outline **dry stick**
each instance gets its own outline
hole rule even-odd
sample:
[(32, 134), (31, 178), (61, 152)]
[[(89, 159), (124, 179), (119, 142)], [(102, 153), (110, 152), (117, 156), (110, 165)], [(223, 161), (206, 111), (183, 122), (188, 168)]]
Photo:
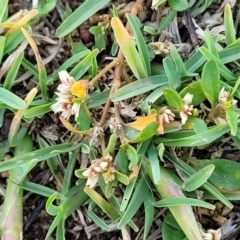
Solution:
[(110, 63), (102, 70), (89, 82), (89, 87), (93, 86), (99, 79), (101, 77), (111, 69), (117, 64), (118, 64), (119, 60), (120, 59), (116, 58)]
[[(111, 101), (110, 97), (112, 93), (118, 89), (121, 85), (121, 75), (124, 59), (124, 58), (123, 54), (121, 50), (119, 50), (117, 58), (119, 60), (119, 64), (115, 67), (114, 74), (113, 84), (108, 98), (106, 103), (104, 107), (103, 113), (101, 119), (99, 123), (99, 125), (101, 128), (104, 124), (110, 107)], [(136, 0), (136, 2), (133, 6), (130, 13), (135, 16), (137, 15), (142, 8), (142, 3), (143, 5), (144, 0)], [(125, 28), (129, 31), (130, 30), (130, 26), (128, 22)]]
[[(91, 25), (94, 25), (98, 23), (103, 21), (103, 19), (111, 19), (113, 16), (113, 14), (111, 13), (109, 14), (100, 15), (96, 14), (91, 17), (89, 21)], [(125, 15), (126, 13), (130, 13), (132, 9), (132, 7), (129, 7), (125, 9), (119, 11), (118, 14), (120, 17)]]

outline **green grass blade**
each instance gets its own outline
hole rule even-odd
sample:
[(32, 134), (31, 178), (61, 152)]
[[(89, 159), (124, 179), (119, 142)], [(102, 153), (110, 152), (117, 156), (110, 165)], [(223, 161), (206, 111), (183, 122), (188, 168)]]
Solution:
[(173, 198), (165, 198), (154, 203), (154, 206), (157, 207), (170, 207), (174, 206), (185, 205), (196, 206), (205, 208), (210, 209), (215, 209), (215, 205), (210, 204), (205, 202), (204, 201), (192, 198), (188, 198), (184, 197), (184, 198), (179, 197), (175, 197)]
[(4, 54), (5, 43), (6, 39), (4, 38), (6, 37), (0, 36), (0, 63), (2, 62), (3, 52)]
[(233, 19), (232, 12), (229, 4), (227, 4), (225, 5), (224, 14), (224, 19), (225, 33), (227, 45), (228, 45), (236, 41), (236, 33), (234, 24)]
[(181, 85), (181, 81), (178, 73), (175, 66), (172, 61), (169, 57), (165, 57), (167, 58), (163, 59), (163, 64), (168, 80), (169, 85), (172, 89), (176, 89)]
[(99, 51), (98, 49), (95, 49), (91, 52), (80, 62), (71, 70), (70, 75), (71, 76), (76, 80), (79, 80), (84, 74), (91, 66), (92, 62), (92, 58), (98, 56), (96, 55), (100, 52)]
[(200, 146), (208, 144), (214, 141), (225, 134), (227, 132), (230, 130), (229, 126), (225, 124), (226, 125), (219, 125), (212, 128), (206, 131), (190, 136), (177, 139), (171, 139), (159, 137), (157, 137), (154, 139), (154, 143), (158, 143), (156, 144), (162, 143), (166, 146), (184, 146), (188, 147), (193, 146)]
[(148, 192), (148, 186), (144, 178), (141, 178), (139, 182), (136, 187), (131, 199), (131, 200), (120, 221), (119, 220), (118, 228), (123, 228), (131, 219), (137, 211), (145, 199)]
[(126, 16), (128, 20), (129, 24), (130, 24), (133, 31), (136, 39), (136, 43), (138, 47), (139, 54), (141, 58), (142, 63), (143, 63), (147, 73), (148, 73), (148, 76), (151, 76), (150, 59), (148, 52), (148, 49), (141, 31), (140, 32), (139, 26), (137, 21), (139, 21), (138, 19), (130, 14), (126, 14)]
[(56, 31), (56, 35), (59, 37), (63, 37), (70, 33), (71, 32), (79, 26), (85, 21), (88, 19), (95, 13), (105, 6), (111, 1), (109, 0), (100, 0), (102, 1), (96, 0), (87, 0), (79, 6), (70, 16), (66, 18), (62, 24), (60, 25)]
[(114, 102), (120, 101), (136, 96), (154, 89), (163, 85), (167, 84), (167, 77), (164, 75), (156, 75), (158, 76), (154, 76), (136, 81), (126, 85), (115, 92), (111, 95), (111, 100)]
[(39, 161), (39, 162), (47, 159), (62, 153), (64, 153), (72, 151), (78, 148), (83, 144), (81, 143), (77, 144), (71, 143), (65, 143), (63, 144), (56, 145), (43, 149), (41, 149), (31, 152), (17, 156), (8, 161), (2, 162), (0, 162), (0, 172), (13, 169), (14, 168), (19, 167), (25, 164), (30, 161), (35, 160)]
[(23, 52), (21, 52), (16, 58), (12, 64), (12, 65), (4, 81), (3, 87), (8, 90), (10, 90), (13, 84), (19, 70), (20, 66), (22, 62), (23, 56)]
[(141, 58), (131, 37), (123, 25), (121, 21), (117, 17), (113, 17), (111, 21), (111, 25), (113, 29), (114, 33), (114, 35), (125, 58), (127, 62), (135, 77), (138, 79), (146, 78), (148, 75)]
[(26, 103), (20, 98), (11, 92), (1, 87), (0, 88), (0, 102), (1, 102), (7, 105), (12, 108), (17, 109), (24, 109), (26, 107)]

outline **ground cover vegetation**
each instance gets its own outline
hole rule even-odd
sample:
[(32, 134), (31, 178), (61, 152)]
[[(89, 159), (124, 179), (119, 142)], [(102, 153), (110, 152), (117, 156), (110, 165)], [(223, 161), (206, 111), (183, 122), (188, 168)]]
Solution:
[(28, 239), (127, 239), (202, 240), (239, 239), (240, 221), (239, 207), (240, 193), (240, 165), (239, 161), (240, 133), (239, 124), (240, 73), (239, 3), (235, 1), (199, 0), (111, 1), (107, 0), (65, 1), (47, 0), (27, 2), (20, 2), (1, 0), (0, 23), (0, 164), (1, 222), (0, 229), (1, 239), (7, 240)]

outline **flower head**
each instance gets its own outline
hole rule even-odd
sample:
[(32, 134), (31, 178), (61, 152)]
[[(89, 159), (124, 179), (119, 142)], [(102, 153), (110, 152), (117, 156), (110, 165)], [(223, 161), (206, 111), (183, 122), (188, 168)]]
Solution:
[(169, 109), (167, 107), (163, 107), (160, 111), (160, 115), (161, 113), (163, 116), (163, 120), (165, 123), (169, 123), (170, 121), (174, 121), (175, 114)]
[(223, 87), (220, 92), (218, 97), (218, 101), (219, 103), (227, 106), (230, 105), (230, 107), (236, 104), (237, 102), (237, 100), (231, 99), (230, 98), (230, 93), (226, 91), (225, 92), (225, 87)]
[(87, 181), (86, 186), (90, 187), (91, 188), (95, 187), (101, 174), (102, 174), (104, 179), (107, 184), (115, 179), (115, 174), (114, 176), (115, 171), (116, 171), (114, 166), (112, 164), (112, 157), (108, 154), (99, 159), (93, 160), (91, 163), (90, 167), (83, 172), (82, 175), (88, 178)]
[[(86, 93), (87, 85), (85, 81), (86, 80), (82, 80), (75, 82), (74, 78), (70, 76), (67, 72), (68, 71), (61, 71), (59, 72), (59, 76), (61, 83), (57, 88), (58, 92), (55, 94), (59, 97), (56, 98), (56, 103), (54, 103), (51, 107), (51, 108), (54, 112), (55, 113), (61, 112), (61, 116), (66, 119), (68, 120), (71, 115), (75, 115), (75, 119), (78, 117), (80, 106), (79, 102), (73, 101), (82, 96), (83, 99)], [(84, 90), (84, 95), (83, 93)]]
[(184, 97), (183, 99), (184, 103), (184, 104), (181, 111), (180, 112), (180, 116), (182, 120), (182, 124), (185, 124), (187, 120), (189, 115), (193, 115), (193, 106), (192, 104), (193, 94), (187, 93)]

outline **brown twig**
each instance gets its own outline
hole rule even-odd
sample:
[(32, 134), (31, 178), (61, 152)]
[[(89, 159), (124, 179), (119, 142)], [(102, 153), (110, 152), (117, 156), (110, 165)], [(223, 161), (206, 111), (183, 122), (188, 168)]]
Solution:
[[(114, 77), (112, 87), (106, 104), (105, 104), (101, 119), (99, 125), (102, 126), (104, 125), (111, 103), (111, 101), (110, 97), (112, 93), (118, 89), (121, 85), (121, 77), (122, 69), (124, 62), (124, 56), (121, 50), (119, 50), (117, 58), (119, 60), (119, 64), (115, 67), (114, 73)], [(144, 2), (144, 0), (136, 0), (136, 2), (137, 3), (133, 4), (130, 14), (135, 16), (142, 10), (142, 6)], [(130, 26), (129, 23), (127, 23), (125, 28), (126, 28), (128, 32), (130, 30)]]

